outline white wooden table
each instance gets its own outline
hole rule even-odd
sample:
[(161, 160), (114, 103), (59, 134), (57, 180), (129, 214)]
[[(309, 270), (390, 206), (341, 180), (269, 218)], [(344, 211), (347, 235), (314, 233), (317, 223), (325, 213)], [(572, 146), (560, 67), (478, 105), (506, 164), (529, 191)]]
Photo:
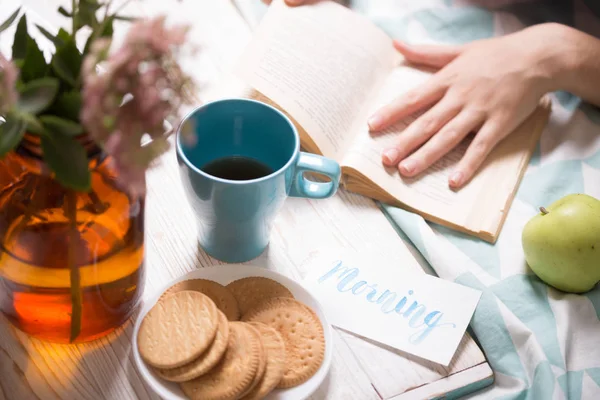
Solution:
[[(52, 344), (33, 339), (15, 329), (0, 316), (0, 400), (55, 399), (158, 399), (142, 381), (134, 365), (131, 353), (132, 326), (129, 322), (115, 334), (85, 345), (65, 346)], [(378, 345), (348, 333), (336, 330), (334, 340), (334, 358), (328, 378), (312, 398), (317, 399), (380, 399), (429, 398), (463, 386), (468, 381), (487, 376), (491, 373), (482, 353), (473, 340), (466, 335), (449, 369)], [(289, 199), (275, 224), (270, 245), (265, 253), (252, 263), (266, 266), (295, 279), (301, 279), (304, 274), (301, 265), (322, 248), (335, 247), (375, 250), (392, 260), (397, 259), (399, 246), (406, 246), (381, 211), (371, 200), (340, 190), (333, 198), (319, 201)], [(144, 298), (148, 298), (168, 281), (194, 269), (219, 263), (198, 249), (194, 216), (184, 197), (176, 165), (174, 152), (169, 152), (160, 166), (148, 174), (149, 191), (146, 222), (147, 272)], [(202, 46), (199, 54), (187, 63), (202, 88), (199, 97), (204, 101), (235, 93), (236, 87), (228, 76), (228, 71), (252, 33), (229, 0), (146, 0), (132, 3), (128, 8), (132, 14), (151, 15), (162, 12), (167, 13), (171, 21), (189, 22), (193, 25), (192, 38)], [(21, 0), (26, 5), (52, 24), (64, 23), (54, 10), (65, 1)], [(13, 10), (17, 0), (1, 0), (0, 15), (2, 20)], [(1, 45), (2, 52), (11, 47), (13, 36), (3, 35)], [(117, 38), (124, 33), (120, 26), (116, 32)]]

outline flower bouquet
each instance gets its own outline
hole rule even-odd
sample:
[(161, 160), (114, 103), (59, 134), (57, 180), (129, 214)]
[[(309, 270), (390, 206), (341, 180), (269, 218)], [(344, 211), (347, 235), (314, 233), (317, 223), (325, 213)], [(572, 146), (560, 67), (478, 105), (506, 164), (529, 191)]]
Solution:
[[(11, 58), (0, 55), (0, 244), (6, 252), (0, 253), (0, 309), (12, 323), (27, 333), (58, 342), (72, 342), (90, 340), (110, 332), (128, 318), (137, 304), (143, 283), (143, 226), (146, 171), (169, 147), (167, 123), (176, 128), (183, 107), (192, 104), (195, 88), (193, 81), (179, 66), (177, 59), (187, 50), (187, 26), (168, 27), (165, 18), (135, 19), (121, 15), (122, 7), (114, 7), (111, 0), (72, 0), (70, 10), (60, 7), (58, 12), (69, 19), (70, 32), (62, 28), (54, 34), (39, 25), (31, 26), (19, 8), (0, 26), (0, 39), (15, 24)], [(113, 48), (113, 26), (117, 23), (131, 24), (121, 46)], [(44, 37), (51, 42), (51, 57), (47, 59), (37, 43)], [(85, 44), (78, 47), (76, 39), (86, 34)], [(34, 29), (39, 33), (37, 42), (31, 34)]]

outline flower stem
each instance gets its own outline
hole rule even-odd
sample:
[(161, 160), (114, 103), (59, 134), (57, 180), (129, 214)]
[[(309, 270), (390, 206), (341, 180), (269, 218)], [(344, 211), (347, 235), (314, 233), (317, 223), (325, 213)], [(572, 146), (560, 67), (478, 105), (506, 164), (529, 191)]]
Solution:
[(79, 233), (77, 228), (76, 213), (76, 193), (70, 190), (66, 196), (66, 212), (69, 223), (69, 240), (67, 260), (70, 272), (70, 279), (71, 301), (72, 305), (71, 318), (70, 341), (72, 343), (78, 336), (81, 330), (82, 308), (82, 300), (80, 278), (80, 272), (76, 262), (76, 250), (79, 239)]
[(23, 216), (17, 225), (12, 231), (8, 239), (9, 242), (13, 240), (13, 236), (19, 234), (30, 222), (33, 217), (35, 217), (37, 205), (35, 204), (37, 198), (36, 187), (39, 191), (40, 183), (36, 178), (29, 176), (24, 178), (25, 183), (22, 189), (17, 189), (17, 193), (19, 194), (18, 198), (20, 202), (16, 207), (23, 211)]
[(77, 31), (77, 13), (76, 0), (72, 0), (72, 12), (71, 10), (72, 16), (72, 31), (71, 33), (74, 38)]

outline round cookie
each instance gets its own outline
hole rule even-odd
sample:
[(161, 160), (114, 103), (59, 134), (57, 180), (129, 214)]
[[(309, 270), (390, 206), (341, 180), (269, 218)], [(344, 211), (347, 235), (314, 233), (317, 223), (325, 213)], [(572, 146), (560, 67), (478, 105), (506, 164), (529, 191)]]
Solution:
[(259, 367), (262, 347), (260, 339), (255, 332), (247, 328), (248, 324), (237, 322), (229, 322), (229, 337), (227, 349), (223, 358), (216, 366), (207, 373), (197, 378), (179, 384), (185, 394), (192, 400), (234, 400), (247, 391), (253, 382)]
[(276, 329), (281, 335), (284, 341), (286, 350), (285, 373), (276, 387), (280, 388), (288, 388), (296, 386), (308, 380), (320, 367), (324, 358), (325, 349), (324, 330), (318, 317), (308, 306), (294, 299), (288, 298), (273, 298), (263, 302), (243, 316), (242, 320), (250, 322), (261, 322)]
[(265, 372), (262, 378), (246, 395), (242, 397), (242, 400), (257, 400), (262, 399), (273, 390), (277, 387), (285, 371), (285, 358), (286, 354), (285, 345), (282, 336), (273, 328), (265, 324), (258, 322), (250, 322), (249, 324), (259, 330), (267, 362)]
[(253, 335), (254, 335), (258, 338), (260, 345), (260, 355), (258, 368), (253, 380), (250, 386), (246, 390), (239, 398), (243, 397), (252, 390), (260, 382), (264, 375), (266, 369), (267, 357), (263, 344), (260, 331), (255, 327), (251, 324), (246, 324), (246, 328), (252, 331)]
[(236, 299), (230, 291), (224, 286), (214, 281), (203, 279), (191, 279), (176, 283), (165, 291), (163, 296), (183, 290), (188, 290), (197, 291), (203, 293), (213, 300), (218, 309), (224, 313), (229, 321), (235, 321), (240, 319), (240, 311)]
[(218, 325), (218, 311), (213, 301), (207, 296), (199, 292), (189, 291), (182, 291), (161, 298), (146, 315), (140, 325), (137, 339), (140, 355), (144, 361), (156, 368), (174, 368), (191, 362), (209, 348), (215, 337)]
[(236, 299), (242, 316), (251, 309), (263, 301), (275, 297), (285, 297), (294, 298), (292, 294), (286, 287), (271, 279), (262, 277), (248, 277), (233, 281), (226, 286), (233, 294)]
[(229, 324), (227, 318), (223, 312), (218, 311), (219, 316), (218, 329), (214, 340), (210, 347), (199, 357), (192, 362), (176, 368), (170, 369), (155, 369), (156, 373), (161, 377), (166, 380), (174, 382), (182, 382), (190, 380), (200, 376), (212, 369), (223, 357), (227, 348), (229, 333)]

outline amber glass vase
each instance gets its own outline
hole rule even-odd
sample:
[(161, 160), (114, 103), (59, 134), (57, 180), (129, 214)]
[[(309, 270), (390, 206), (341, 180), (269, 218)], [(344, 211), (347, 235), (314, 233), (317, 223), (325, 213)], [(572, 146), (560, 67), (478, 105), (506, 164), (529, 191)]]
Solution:
[(51, 177), (42, 160), (38, 138), (26, 136), (19, 147), (0, 161), (0, 309), (12, 324), (31, 336), (58, 343), (75, 343), (93, 340), (112, 332), (129, 318), (138, 304), (143, 289), (144, 277), (144, 199), (133, 201), (128, 195), (119, 189), (108, 159), (84, 137), (80, 138), (88, 153), (92, 180), (91, 191), (83, 193), (67, 189)]

